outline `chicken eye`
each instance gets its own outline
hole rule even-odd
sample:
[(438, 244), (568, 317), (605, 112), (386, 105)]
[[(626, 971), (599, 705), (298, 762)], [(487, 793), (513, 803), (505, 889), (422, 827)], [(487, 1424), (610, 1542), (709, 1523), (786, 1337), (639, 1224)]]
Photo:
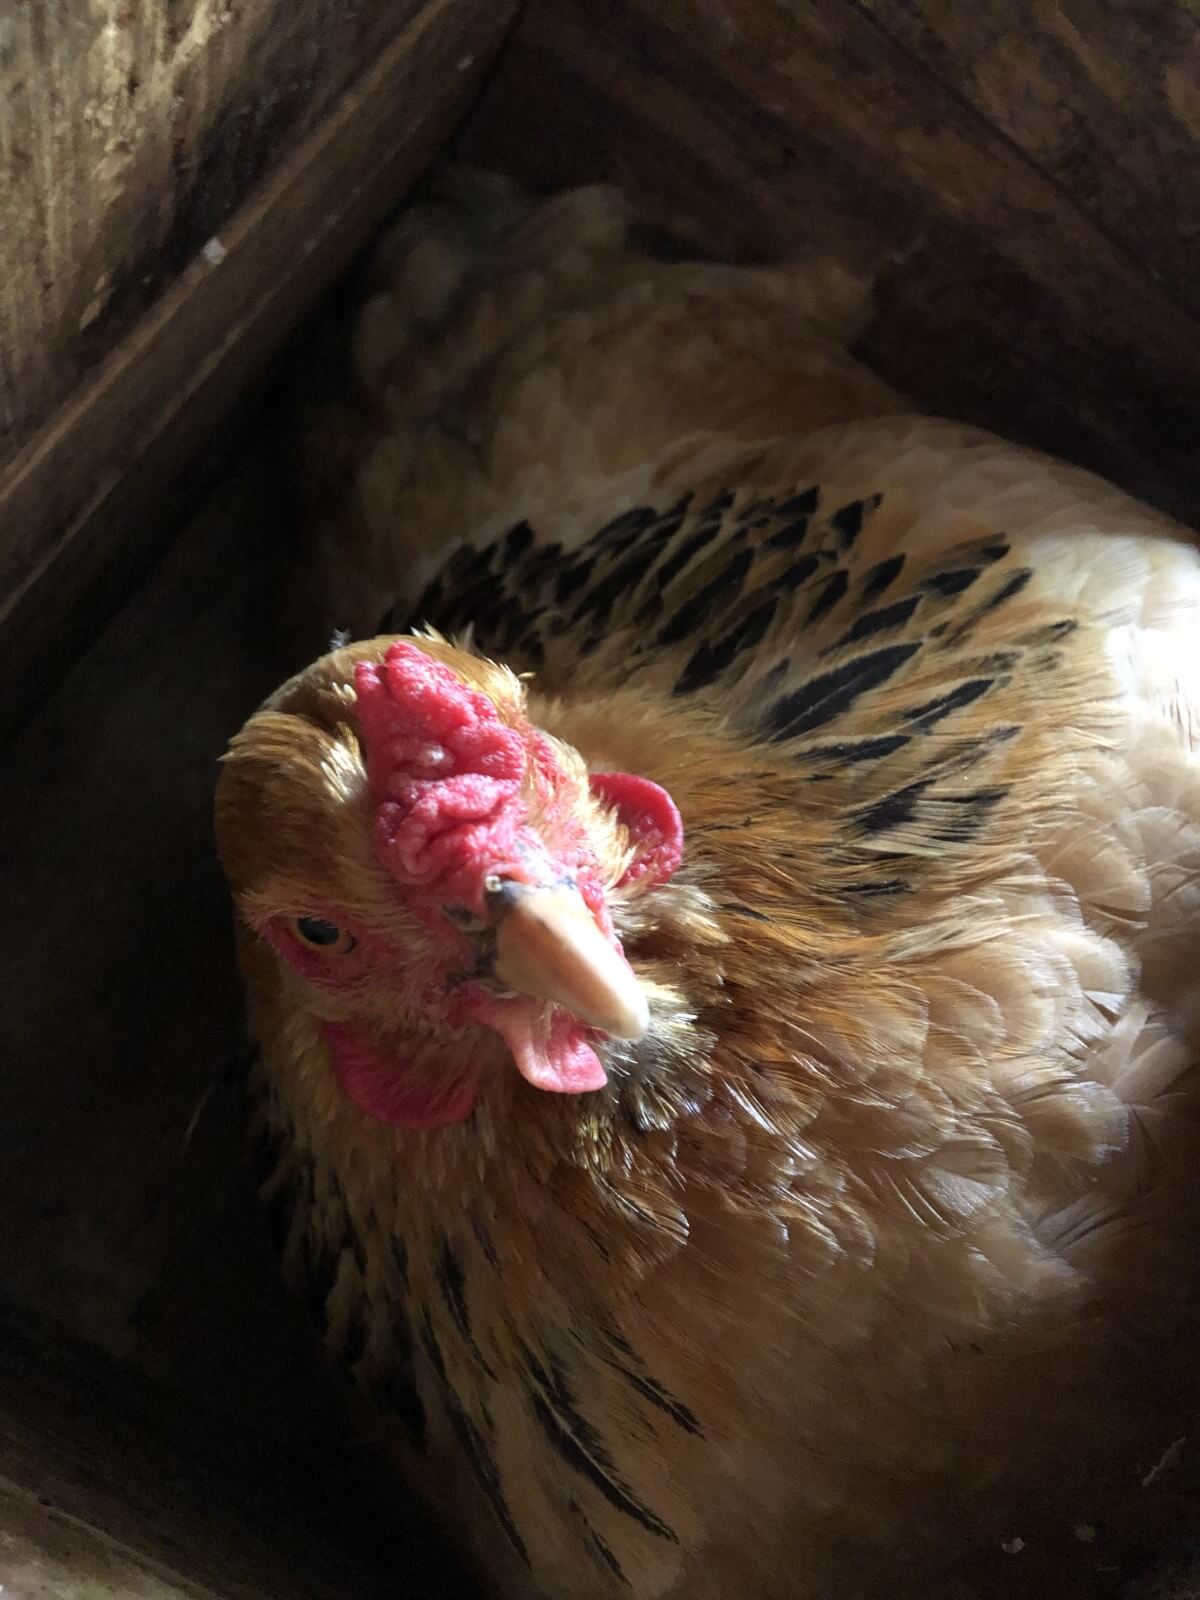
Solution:
[(291, 919), (291, 925), (299, 940), (310, 947), (332, 955), (346, 955), (355, 948), (357, 942), (354, 936), (347, 931), (324, 919), (312, 916), (299, 916)]

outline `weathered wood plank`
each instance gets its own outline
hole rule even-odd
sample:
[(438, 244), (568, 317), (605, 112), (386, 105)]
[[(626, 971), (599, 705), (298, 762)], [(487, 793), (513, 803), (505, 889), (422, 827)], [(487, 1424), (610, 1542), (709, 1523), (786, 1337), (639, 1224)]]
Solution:
[(0, 476), (0, 652), (30, 669), (0, 679), (0, 728), (25, 706), (42, 670), (71, 649), (95, 613), (108, 610), (161, 532), (169, 512), (182, 509), (173, 493), (182, 470), (285, 336), (429, 159), (466, 103), (502, 34), (511, 8), (481, 0), (424, 0), (398, 35), (221, 228), (218, 249), (197, 256)]
[(14, 1600), (129, 1600), (224, 1600), (210, 1591), (189, 1584), (183, 1589), (159, 1568), (149, 1568), (144, 1560), (90, 1527), (61, 1517), (37, 1497), (21, 1493), (0, 1479), (0, 1589)]
[[(1200, 317), (1164, 284), (1138, 233), (1115, 237), (1116, 210), (1092, 211), (1073, 194), (1070, 171), (1053, 168), (1051, 147), (1027, 154), (989, 112), (989, 104), (1019, 104), (1025, 91), (1021, 56), (992, 63), (991, 100), (971, 95), (931, 49), (928, 62), (887, 28), (903, 4), (827, 6), (815, 0), (616, 0), (601, 12), (579, 0), (530, 0), (499, 70), (463, 135), (463, 150), (545, 184), (615, 176), (699, 219), (717, 246), (764, 254), (821, 247), (880, 272), (880, 311), (864, 347), (874, 366), (925, 403), (1076, 458), (1185, 516), (1200, 513), (1200, 388), (1195, 365)], [(1010, 33), (1034, 24), (1045, 8), (1036, 0), (1003, 7)], [(1100, 39), (1087, 38), (1096, 51), (1121, 49), (1118, 24), (1093, 7)], [(1156, 203), (1126, 162), (1129, 228), (1140, 205)], [(967, 38), (976, 12), (962, 7), (947, 30)], [(937, 35), (946, 9), (930, 2), (928, 29)], [(550, 141), (544, 131), (561, 120), (573, 137)], [(1183, 119), (1175, 118), (1171, 140), (1182, 140)], [(1087, 115), (1103, 120), (1103, 106), (1093, 100)]]
[(56, 1336), (53, 1330), (7, 1310), (0, 1312), (0, 1589), (7, 1600), (287, 1600), (391, 1600), (400, 1592), (414, 1600), (472, 1600), (474, 1588), (418, 1513), (410, 1514), (390, 1491), (385, 1467), (365, 1449), (313, 1433), (273, 1437), (209, 1413), (201, 1397), (167, 1392), (119, 1364)]
[(113, 348), (282, 155), (314, 128), (339, 95), (418, 12), (422, 0), (261, 0), (249, 6), (222, 0), (95, 0), (39, 0), (38, 4), (5, 7), (0, 38), (0, 180), (5, 224), (0, 243), (0, 463), (61, 404), (91, 366)]
[(858, 0), (894, 39), (1008, 136), (1039, 170), (1055, 179), (1085, 213), (1183, 305), (1200, 314), (1200, 277), (1195, 268), (1200, 240), (1200, 11), (1191, 0), (1042, 0), (1018, 7), (1009, 0), (981, 0), (968, 6), (947, 5), (938, 0)]
[(204, 502), (130, 603), (117, 614), (4, 752), (4, 783), (0, 787), (0, 874), (9, 915), (32, 935), (18, 941), (0, 993), (0, 1118), (6, 1156), (0, 1167), (0, 1281), (6, 1294), (112, 1352), (269, 1428), (313, 1384), (315, 1365), (260, 1238), (246, 1181), (240, 1131), (218, 1088), (223, 1065), (243, 1039), (241, 992), (232, 956), (228, 901), (212, 845), (211, 807), (217, 760), (231, 732), (273, 686), (322, 647), (290, 601), (288, 506), (260, 451)]

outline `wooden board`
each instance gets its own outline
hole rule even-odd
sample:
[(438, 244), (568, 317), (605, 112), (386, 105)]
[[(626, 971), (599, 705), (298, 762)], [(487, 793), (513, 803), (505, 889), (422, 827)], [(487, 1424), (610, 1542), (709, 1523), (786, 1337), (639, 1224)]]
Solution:
[(924, 0), (619, 0), (600, 8), (583, 0), (529, 0), (503, 61), (461, 141), (464, 153), (546, 186), (614, 177), (702, 224), (715, 249), (758, 256), (821, 249), (878, 272), (879, 312), (863, 352), (881, 374), (931, 407), (1076, 459), (1185, 518), (1200, 519), (1200, 279), (1193, 269), (1200, 213), (1200, 14), (1189, 0), (1118, 4), (1103, 0), (991, 0), (979, 7)]
[(421, 1516), (387, 1499), (385, 1468), (368, 1450), (315, 1424), (287, 1438), (209, 1414), (202, 1398), (164, 1391), (118, 1363), (54, 1337), (46, 1327), (0, 1311), (0, 1589), (6, 1600), (361, 1600), (473, 1600), (474, 1588)]
[(5, 220), (0, 251), (0, 464), (32, 435), (223, 227), (255, 186), (319, 125), (338, 99), (422, 11), (422, 0), (261, 0), (246, 6), (224, 0), (44, 1), (6, 8), (0, 38), (0, 170)]
[[(240, 990), (231, 953), (229, 909), (212, 842), (211, 807), (217, 759), (231, 733), (269, 689), (323, 646), (291, 606), (287, 587), (289, 519), (281, 488), (261, 450), (243, 463), (173, 542), (166, 558), (4, 752), (5, 783), (0, 788), (0, 872), (10, 916), (22, 930), (0, 993), (0, 1128), (0, 1281), (6, 1294), (79, 1335), (197, 1393), (215, 1393), (231, 1411), (248, 1404), (259, 1417), (285, 1412), (307, 1349), (258, 1232), (235, 1115), (219, 1090), (223, 1066), (242, 1040)], [(238, 1334), (226, 1319), (230, 1297), (240, 1299)]]
[[(10, 93), (0, 120), (0, 178), (23, 228), (5, 226), (0, 266), (0, 338), (9, 388), (0, 395), (15, 452), (0, 470), (0, 655), (26, 669), (0, 676), (0, 727), (11, 724), (50, 674), (124, 590), (190, 486), (182, 474), (271, 354), (437, 149), (486, 69), (512, 11), (509, 0), (420, 0), (217, 7), (214, 0), (178, 4), (76, 6), (64, 0), (57, 6), (20, 8), (0, 37)], [(108, 206), (91, 123), (104, 122), (121, 170)], [(101, 280), (112, 288), (103, 313), (75, 303)], [(123, 105), (134, 80), (134, 111)]]

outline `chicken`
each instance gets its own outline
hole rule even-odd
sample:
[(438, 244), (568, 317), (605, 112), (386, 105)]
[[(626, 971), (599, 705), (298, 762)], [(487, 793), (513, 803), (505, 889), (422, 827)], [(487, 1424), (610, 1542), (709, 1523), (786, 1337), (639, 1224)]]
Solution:
[(1200, 910), (1200, 564), (1184, 529), (1090, 475), (963, 425), (921, 416), (845, 352), (866, 310), (863, 286), (819, 261), (750, 268), (684, 258), (607, 188), (533, 202), (496, 180), (464, 176), (447, 199), (413, 211), (383, 248), (354, 339), (355, 393), (319, 410), (309, 450), (322, 582), (356, 634), (279, 689), (231, 742), (217, 789), (218, 844), (234, 897), (256, 1057), (249, 1083), (266, 1202), (330, 1347), (382, 1418), (408, 1477), (461, 1532), (494, 1589), (512, 1596), (714, 1600), (918, 1593), (975, 1552), (1105, 1514), (1178, 1436), (1193, 1395), (1197, 1216), (1197, 917)]

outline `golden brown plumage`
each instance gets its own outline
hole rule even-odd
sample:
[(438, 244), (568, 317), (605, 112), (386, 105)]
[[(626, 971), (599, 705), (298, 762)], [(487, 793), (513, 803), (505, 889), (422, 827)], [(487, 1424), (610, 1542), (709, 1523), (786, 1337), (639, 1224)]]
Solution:
[[(330, 1345), (388, 1414), (414, 1479), (465, 1529), (484, 1568), (511, 1595), (776, 1598), (930, 1587), (930, 1573), (1008, 1536), (1098, 1515), (1176, 1435), (1170, 1410), (1190, 1382), (1197, 1145), (1195, 936), (1200, 860), (1198, 561), (1182, 529), (1091, 477), (963, 426), (917, 416), (844, 353), (854, 286), (826, 267), (746, 269), (647, 258), (618, 196), (587, 190), (536, 206), (489, 182), (467, 184), (466, 204), (416, 213), (387, 247), (358, 338), (358, 421), (342, 420), (350, 480), (324, 484), (324, 535), (338, 603), (359, 632), (436, 625), (393, 659), (443, 664), (448, 696), (478, 690), (484, 731), (552, 756), (560, 777), (543, 793), (530, 756), (513, 793), (536, 854), (593, 863), (599, 904), (651, 1003), (642, 1041), (592, 1039), (609, 1081), (587, 1093), (546, 1093), (514, 1068), (506, 998), (487, 986), (488, 922), (394, 872), (381, 837), (377, 679), (392, 636), (338, 648), (278, 692), (232, 744), (217, 798), (221, 850), (239, 907), (268, 1180), (290, 1267), (316, 1285)], [(679, 870), (638, 877), (639, 826), (591, 780), (608, 771), (652, 778), (679, 806), (686, 840)], [(354, 981), (327, 981), (322, 952), (295, 954), (287, 919), (307, 916), (351, 930)], [(481, 959), (473, 973), (436, 961), (439, 905)], [(445, 1126), (398, 1126), (377, 1113), (393, 1058), (408, 1123), (431, 1106)]]

